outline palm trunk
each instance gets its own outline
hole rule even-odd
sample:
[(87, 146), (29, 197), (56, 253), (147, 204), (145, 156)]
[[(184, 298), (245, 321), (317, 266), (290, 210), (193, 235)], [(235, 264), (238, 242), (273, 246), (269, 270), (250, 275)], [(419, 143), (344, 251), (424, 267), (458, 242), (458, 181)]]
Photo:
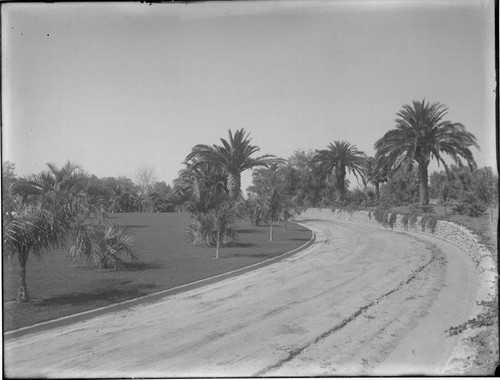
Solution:
[(346, 172), (345, 167), (340, 167), (337, 173), (337, 189), (339, 192), (342, 198), (344, 197), (345, 193), (345, 182)]
[(418, 169), (420, 197), (420, 206), (425, 206), (429, 204), (428, 178), (428, 164), (424, 162), (419, 162)]
[(220, 258), (219, 257), (219, 253), (220, 239), (220, 232), (217, 233), (216, 250), (216, 259)]
[(377, 182), (375, 182), (375, 188), (376, 204), (378, 205), (380, 201), (380, 184)]
[(270, 218), (270, 241), (273, 241), (273, 218)]
[(228, 173), (227, 185), (230, 199), (235, 199), (240, 195), (241, 189), (241, 177), (240, 173)]
[(26, 274), (26, 266), (28, 257), (28, 253), (27, 252), (23, 252), (18, 255), (18, 259), (20, 264), (20, 274), (18, 291), (17, 302), (27, 302), (29, 301), (29, 297), (27, 289)]

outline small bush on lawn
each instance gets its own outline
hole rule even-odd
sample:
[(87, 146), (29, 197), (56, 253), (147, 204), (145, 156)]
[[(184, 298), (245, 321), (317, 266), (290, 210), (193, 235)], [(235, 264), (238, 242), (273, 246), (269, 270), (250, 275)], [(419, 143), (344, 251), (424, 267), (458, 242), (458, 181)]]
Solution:
[(391, 222), (392, 218), (392, 213), (390, 213), (386, 210), (381, 208), (378, 208), (374, 210), (373, 214), (375, 218), (376, 221), (380, 224), (385, 227), (391, 226), (391, 229), (393, 225), (395, 220)]
[(417, 219), (417, 215), (415, 214), (410, 214), (409, 221), (409, 225), (411, 228), (415, 228), (416, 226)]
[(461, 203), (460, 203), (453, 206), (452, 212), (459, 215), (463, 215), (465, 214), (467, 209), (465, 204)]
[(397, 213), (393, 212), (392, 214), (391, 212), (389, 219), (388, 218), (388, 223), (391, 229), (393, 229), (395, 223), (397, 218)]
[(402, 216), (401, 221), (405, 229), (408, 230), (408, 221), (409, 223), (410, 214), (406, 213), (405, 212)]
[(379, 224), (384, 225), (384, 215), (386, 212), (386, 211), (380, 208), (378, 208), (374, 210), (373, 214), (375, 219)]
[(436, 225), (437, 225), (437, 218), (432, 215), (426, 214), (421, 218), (420, 223), (421, 226), (423, 231), (427, 230), (434, 234)]
[(434, 206), (432, 205), (423, 205), (425, 206), (421, 206), (420, 209), (421, 209), (423, 213), (433, 213), (434, 211)]
[(124, 262), (120, 255), (127, 254), (133, 261), (138, 259), (132, 252), (132, 248), (134, 245), (134, 240), (130, 232), (130, 227), (111, 224), (93, 224), (83, 226), (75, 232), (75, 241), (69, 252), (73, 262), (83, 259), (85, 261), (91, 261), (93, 265), (101, 269), (115, 269)]

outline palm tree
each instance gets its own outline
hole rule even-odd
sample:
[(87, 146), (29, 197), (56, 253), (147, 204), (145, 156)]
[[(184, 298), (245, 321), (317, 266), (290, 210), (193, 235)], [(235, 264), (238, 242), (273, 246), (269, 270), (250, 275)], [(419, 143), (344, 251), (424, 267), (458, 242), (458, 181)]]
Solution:
[(333, 172), (336, 184), (335, 185), (336, 189), (341, 196), (344, 196), (346, 189), (346, 184), (345, 179), (347, 171), (352, 174), (358, 179), (358, 175), (362, 177), (365, 164), (365, 154), (357, 149), (355, 146), (345, 141), (334, 141), (334, 143), (330, 143), (326, 150), (316, 150), (315, 161), (319, 163), (321, 168), (325, 173), (329, 173)]
[(378, 204), (380, 200), (380, 184), (388, 181), (387, 173), (380, 163), (378, 159), (374, 157), (367, 157), (365, 163), (364, 176), (366, 181), (373, 184), (375, 188), (375, 193), (376, 203)]
[(216, 207), (220, 200), (226, 197), (227, 193), (226, 182), (227, 184), (227, 177), (220, 168), (216, 167), (213, 163), (199, 161), (197, 157), (193, 157), (189, 162), (185, 162), (185, 168), (180, 171), (178, 178), (174, 180), (174, 195), (177, 197), (178, 203), (182, 204), (184, 208), (191, 212), (205, 212)]
[(193, 213), (194, 222), (190, 224), (186, 230), (186, 236), (191, 240), (194, 245), (200, 245), (204, 244), (216, 247), (216, 258), (219, 259), (219, 250), (221, 245), (226, 243), (230, 240), (236, 239), (237, 233), (235, 225), (236, 221), (237, 205), (231, 200), (220, 203), (218, 207), (210, 210), (204, 213)]
[(19, 179), (11, 188), (13, 199), (11, 210), (6, 210), (3, 222), (3, 230), (4, 255), (8, 257), (17, 256), (21, 267), (18, 297), (19, 302), (29, 301), (26, 283), (26, 266), (29, 254), (38, 255), (51, 248), (56, 248), (63, 245), (75, 225), (86, 223), (91, 218), (101, 218), (104, 214), (105, 197), (103, 192), (98, 186), (87, 181), (88, 176), (77, 166), (69, 162), (60, 169), (52, 164), (48, 164), (49, 170), (36, 175)]
[(69, 252), (74, 261), (82, 258), (86, 261), (91, 261), (97, 267), (101, 269), (116, 269), (118, 264), (124, 263), (120, 256), (123, 253), (127, 253), (132, 260), (138, 260), (131, 250), (135, 242), (130, 234), (130, 226), (115, 225), (107, 221), (103, 223), (93, 224), (84, 224), (77, 227), (74, 236), (74, 242)]
[(396, 115), (396, 128), (389, 131), (375, 143), (376, 155), (383, 165), (391, 169), (396, 169), (405, 164), (410, 169), (415, 161), (418, 165), (420, 206), (429, 205), (428, 174), (428, 165), (433, 158), (443, 165), (448, 173), (448, 167), (441, 154), (447, 154), (458, 166), (463, 166), (462, 159), (466, 161), (471, 170), (476, 166), (470, 146), (478, 147), (475, 136), (466, 130), (462, 124), (443, 120), (444, 116), (448, 113), (448, 108), (438, 102), (431, 104), (424, 99), (422, 102), (414, 101), (412, 105), (405, 105)]
[(274, 155), (265, 155), (254, 158), (250, 157), (261, 149), (250, 144), (251, 140), (243, 128), (234, 132), (234, 136), (229, 129), (229, 142), (221, 138), (222, 146), (214, 145), (212, 146), (200, 144), (193, 147), (192, 151), (186, 158), (186, 163), (196, 157), (197, 161), (193, 163), (194, 168), (204, 161), (213, 164), (221, 169), (227, 177), (227, 186), (230, 198), (235, 199), (241, 195), (241, 173), (246, 170), (254, 167), (263, 166), (267, 167), (272, 162), (279, 161)]
[(35, 256), (39, 256), (47, 249), (61, 247), (68, 233), (68, 225), (66, 219), (62, 217), (60, 213), (47, 211), (42, 205), (32, 204), (24, 204), (17, 199), (11, 204), (12, 207), (6, 213), (4, 209), (3, 228), (3, 256), (10, 258), (17, 255), (20, 266), (20, 271), (17, 302), (25, 302), (29, 301), (26, 278), (26, 264), (30, 253)]

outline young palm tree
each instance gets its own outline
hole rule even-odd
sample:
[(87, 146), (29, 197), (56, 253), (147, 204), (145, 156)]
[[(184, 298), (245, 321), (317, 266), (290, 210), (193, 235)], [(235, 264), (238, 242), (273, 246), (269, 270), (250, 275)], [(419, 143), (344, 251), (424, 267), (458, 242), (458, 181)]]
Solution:
[(187, 227), (186, 232), (187, 237), (191, 240), (194, 245), (200, 245), (204, 244), (216, 247), (216, 258), (219, 259), (219, 254), (220, 246), (226, 243), (230, 240), (236, 239), (237, 233), (235, 225), (237, 212), (236, 205), (233, 201), (224, 201), (217, 208), (212, 209), (205, 213), (193, 213), (194, 222)]
[(328, 149), (316, 151), (315, 161), (319, 163), (323, 170), (327, 173), (333, 172), (335, 177), (336, 185), (336, 189), (342, 197), (345, 193), (346, 189), (345, 178), (348, 171), (358, 179), (359, 174), (362, 178), (365, 164), (365, 154), (357, 149), (355, 146), (345, 141), (335, 141), (329, 144)]
[(94, 224), (84, 224), (76, 228), (74, 234), (74, 242), (69, 252), (74, 261), (76, 261), (82, 258), (86, 261), (91, 261), (97, 267), (101, 269), (116, 269), (118, 264), (124, 263), (120, 255), (126, 252), (133, 261), (137, 259), (132, 250), (134, 241), (130, 233), (130, 227), (117, 225), (107, 222)]
[(424, 101), (413, 101), (412, 106), (406, 104), (396, 115), (396, 128), (389, 131), (375, 143), (378, 158), (385, 167), (396, 169), (403, 165), (407, 165), (410, 169), (415, 161), (418, 165), (420, 206), (424, 206), (429, 204), (428, 175), (428, 167), (431, 159), (436, 159), (438, 163), (443, 165), (448, 173), (448, 167), (442, 155), (448, 155), (458, 166), (463, 166), (462, 159), (466, 161), (471, 169), (476, 166), (470, 147), (478, 147), (475, 136), (466, 130), (462, 124), (443, 120), (449, 109), (438, 102), (431, 104)]
[(222, 146), (214, 145), (212, 146), (200, 144), (193, 147), (192, 151), (186, 158), (186, 163), (196, 157), (197, 161), (193, 164), (196, 168), (202, 162), (209, 162), (222, 169), (227, 177), (227, 186), (230, 198), (235, 199), (239, 197), (241, 193), (241, 173), (246, 170), (254, 167), (263, 166), (267, 167), (270, 163), (278, 160), (274, 155), (265, 155), (254, 158), (250, 157), (261, 149), (250, 144), (251, 140), (243, 129), (235, 131), (234, 136), (229, 129), (229, 142), (221, 138)]
[(367, 157), (365, 163), (364, 176), (366, 181), (373, 184), (375, 188), (375, 195), (376, 203), (378, 204), (380, 200), (380, 184), (388, 181), (388, 176), (386, 170), (382, 166), (377, 158), (373, 157)]
[(4, 210), (3, 227), (3, 255), (8, 258), (17, 256), (20, 266), (20, 271), (17, 302), (25, 302), (29, 301), (26, 278), (26, 264), (30, 253), (35, 256), (39, 256), (47, 249), (61, 247), (68, 234), (69, 229), (66, 218), (62, 217), (61, 212), (53, 212), (49, 211), (39, 204), (24, 204), (17, 199), (11, 204), (11, 210)]
[(40, 255), (48, 249), (62, 246), (75, 225), (86, 223), (91, 218), (101, 218), (104, 214), (105, 198), (101, 189), (87, 181), (87, 175), (76, 166), (69, 162), (59, 170), (55, 165), (48, 164), (49, 170), (33, 176), (19, 179), (11, 188), (11, 193), (14, 199), (11, 210), (6, 210), (3, 226), (4, 255), (8, 257), (17, 256), (21, 267), (18, 301), (25, 302), (29, 300), (26, 283), (26, 266), (29, 254)]

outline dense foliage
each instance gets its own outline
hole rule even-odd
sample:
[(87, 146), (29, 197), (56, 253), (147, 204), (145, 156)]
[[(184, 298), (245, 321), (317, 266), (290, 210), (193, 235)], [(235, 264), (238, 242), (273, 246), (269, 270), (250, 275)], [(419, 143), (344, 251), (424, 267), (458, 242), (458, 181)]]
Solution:
[[(388, 211), (392, 206), (409, 206), (410, 213), (403, 214), (402, 222), (406, 227), (416, 224), (416, 215), (425, 215), (420, 220), (423, 228), (434, 230), (433, 204), (441, 204), (457, 213), (478, 216), (498, 204), (498, 178), (490, 167), (477, 169), (470, 147), (477, 147), (476, 138), (461, 124), (443, 120), (448, 110), (439, 103), (430, 103), (425, 101), (404, 105), (396, 115), (395, 127), (375, 142), (376, 156), (368, 157), (348, 141), (335, 141), (322, 150), (294, 152), (287, 161), (268, 154), (255, 157), (260, 147), (251, 144), (249, 134), (243, 129), (229, 132), (228, 139), (220, 139), (221, 145), (197, 144), (187, 155), (173, 186), (156, 180), (153, 168), (143, 167), (137, 172), (134, 180), (124, 177), (97, 178), (69, 162), (60, 169), (50, 163), (47, 171), (29, 177), (17, 178), (14, 164), (5, 161), (2, 166), (2, 189), (4, 257), (18, 256), (21, 266), (19, 300), (27, 300), (26, 279), (26, 262), (29, 254), (39, 255), (48, 249), (60, 246), (71, 237), (73, 243), (71, 255), (93, 262), (99, 268), (115, 268), (122, 260), (119, 255), (126, 254), (133, 259), (132, 241), (128, 230), (106, 222), (106, 213), (189, 211), (194, 221), (187, 228), (187, 237), (196, 245), (203, 244), (216, 247), (216, 258), (220, 247), (229, 244), (237, 238), (236, 221), (244, 216), (256, 223), (269, 224), (271, 241), (275, 223), (285, 222), (305, 207), (328, 207), (347, 210), (372, 208), (369, 214), (385, 226), (393, 227), (397, 215)], [(251, 169), (253, 173), (247, 199), (243, 199), (241, 191), (241, 173)], [(428, 174), (428, 167), (432, 158), (444, 166), (444, 171)], [(362, 182), (365, 188), (351, 188), (347, 177), (349, 173)], [(449, 166), (444, 159), (447, 155), (455, 165)]]

